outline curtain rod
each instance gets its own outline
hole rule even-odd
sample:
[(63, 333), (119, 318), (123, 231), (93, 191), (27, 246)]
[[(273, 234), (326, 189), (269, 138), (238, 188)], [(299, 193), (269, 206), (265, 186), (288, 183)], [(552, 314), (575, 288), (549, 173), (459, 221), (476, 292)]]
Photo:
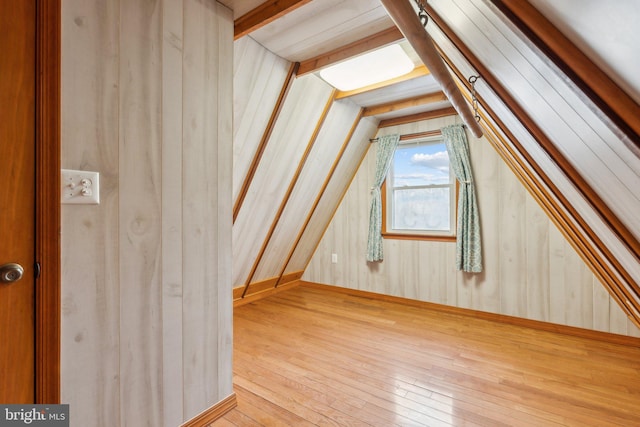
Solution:
[[(439, 130), (434, 130), (430, 131), (421, 132), (417, 133), (407, 134), (400, 135), (400, 141), (404, 141), (414, 139), (423, 138), (442, 135), (441, 131)], [(370, 139), (369, 138), (370, 143), (376, 142), (380, 139), (377, 136), (376, 138)]]
[[(400, 135), (400, 141), (404, 141), (414, 139), (423, 138), (442, 135), (441, 130), (437, 130), (427, 131), (416, 133), (408, 134), (404, 134)], [(370, 143), (376, 142), (380, 139), (377, 137), (369, 140)], [(466, 129), (468, 127), (464, 124), (461, 126)]]

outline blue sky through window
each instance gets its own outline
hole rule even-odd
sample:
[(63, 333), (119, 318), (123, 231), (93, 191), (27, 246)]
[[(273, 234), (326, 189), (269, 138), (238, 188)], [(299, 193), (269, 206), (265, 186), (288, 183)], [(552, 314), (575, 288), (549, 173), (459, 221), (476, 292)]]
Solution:
[(399, 145), (395, 152), (393, 167), (394, 187), (431, 185), (446, 184), (450, 182), (449, 167), (449, 160), (445, 144), (442, 142), (430, 144), (407, 144)]

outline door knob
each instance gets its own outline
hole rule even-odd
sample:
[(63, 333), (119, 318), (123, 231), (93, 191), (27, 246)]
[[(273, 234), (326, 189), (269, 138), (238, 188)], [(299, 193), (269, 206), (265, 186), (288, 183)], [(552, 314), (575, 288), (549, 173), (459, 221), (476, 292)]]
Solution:
[(12, 283), (17, 281), (21, 279), (23, 275), (24, 271), (23, 267), (16, 263), (8, 263), (0, 266), (0, 283)]

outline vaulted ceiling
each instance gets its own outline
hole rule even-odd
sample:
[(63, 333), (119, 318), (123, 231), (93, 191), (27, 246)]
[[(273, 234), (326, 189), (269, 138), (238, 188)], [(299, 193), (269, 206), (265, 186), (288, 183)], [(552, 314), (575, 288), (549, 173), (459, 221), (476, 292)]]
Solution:
[[(280, 287), (300, 276), (378, 127), (455, 113), (446, 88), (424, 65), (422, 49), (411, 42), (418, 36), (432, 42), (445, 65), (447, 74), (470, 112), (472, 92), (475, 88), (481, 129), (595, 272), (628, 315), (640, 323), (640, 194), (640, 77), (633, 72), (640, 68), (640, 58), (631, 16), (640, 16), (640, 5), (630, 1), (611, 2), (571, 0), (556, 2), (549, 0), (424, 0), (429, 18), (424, 34), (415, 34), (397, 14), (386, 12), (392, 0), (221, 0), (234, 11), (236, 35), (234, 87), (235, 92), (234, 161), (234, 294), (237, 299)], [(407, 77), (348, 93), (336, 91), (316, 75), (321, 68), (390, 43), (400, 43), (417, 66)], [(415, 12), (418, 8), (413, 0), (394, 0), (408, 3)], [(469, 83), (469, 76), (480, 76), (474, 88)]]

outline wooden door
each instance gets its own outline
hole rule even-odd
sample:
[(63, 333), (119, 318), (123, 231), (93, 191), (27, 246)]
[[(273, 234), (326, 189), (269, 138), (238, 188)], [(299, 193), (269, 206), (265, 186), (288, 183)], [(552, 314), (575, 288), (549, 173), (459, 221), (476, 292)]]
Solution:
[(0, 0), (0, 96), (0, 266), (10, 262), (20, 264), (24, 269), (23, 277), (14, 283), (0, 283), (0, 403), (33, 403), (35, 399), (35, 337), (34, 333), (35, 311), (35, 280), (34, 275), (35, 231), (35, 98), (36, 40), (35, 33), (36, 13), (35, 0)]

